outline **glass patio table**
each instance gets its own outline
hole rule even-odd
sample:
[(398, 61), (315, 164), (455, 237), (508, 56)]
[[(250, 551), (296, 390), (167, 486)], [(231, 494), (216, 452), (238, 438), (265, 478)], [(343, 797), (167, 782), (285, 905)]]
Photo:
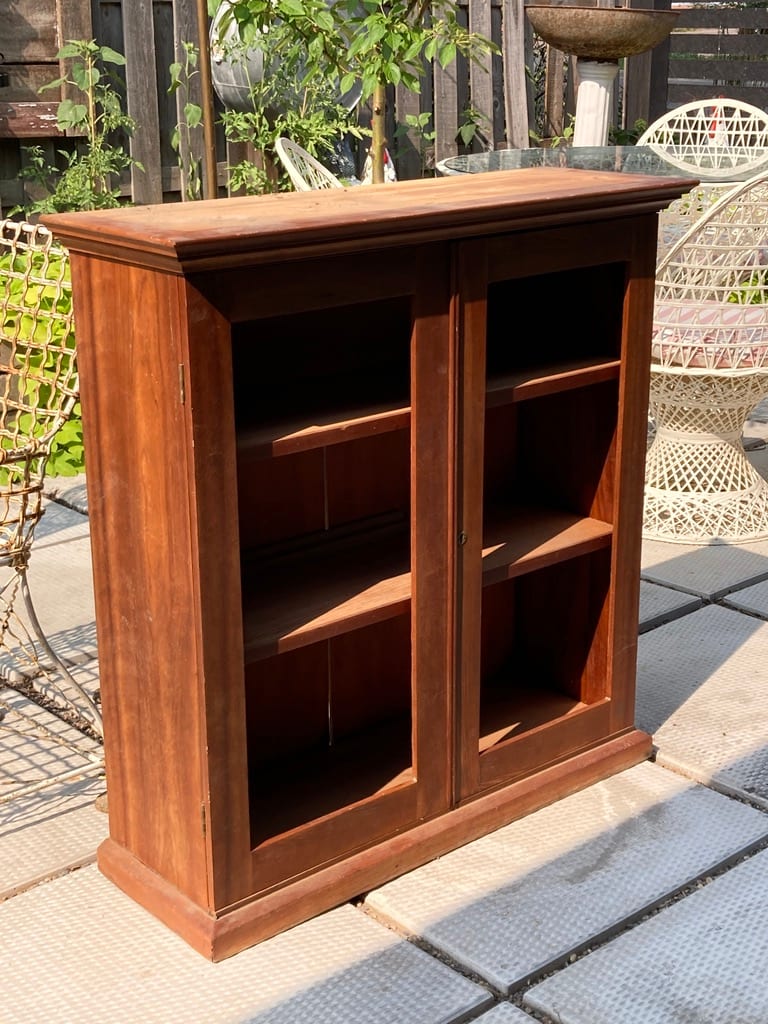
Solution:
[(661, 176), (691, 177), (693, 188), (659, 215), (658, 260), (662, 259), (672, 246), (693, 224), (699, 215), (738, 182), (768, 171), (768, 148), (762, 161), (751, 152), (750, 159), (727, 169), (727, 179), (722, 167), (707, 169), (705, 158), (701, 154), (696, 158), (701, 162), (696, 171), (667, 159), (659, 146), (622, 146), (534, 148), (497, 150), (446, 158), (437, 164), (437, 172), (443, 176), (537, 167), (559, 167)]
[(708, 169), (702, 156), (696, 158), (701, 162), (695, 171), (666, 158), (662, 149), (654, 146), (629, 146), (574, 147), (568, 146), (549, 148), (506, 149), (446, 158), (437, 164), (439, 174), (448, 175), (536, 167), (560, 167), (679, 177), (689, 176), (707, 186), (718, 185), (746, 180), (763, 171), (768, 171), (768, 148), (762, 161), (753, 159), (729, 168), (726, 176), (722, 167)]

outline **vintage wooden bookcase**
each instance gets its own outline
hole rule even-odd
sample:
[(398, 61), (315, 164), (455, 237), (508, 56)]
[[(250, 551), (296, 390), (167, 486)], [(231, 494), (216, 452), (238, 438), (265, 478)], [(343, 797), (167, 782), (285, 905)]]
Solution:
[(221, 959), (546, 803), (648, 757), (651, 739), (633, 725), (643, 475), (657, 212), (691, 185), (689, 181), (554, 169), (536, 169), (356, 189), (51, 216), (45, 221), (70, 250), (81, 376), (111, 831), (97, 857), (102, 871), (210, 959)]

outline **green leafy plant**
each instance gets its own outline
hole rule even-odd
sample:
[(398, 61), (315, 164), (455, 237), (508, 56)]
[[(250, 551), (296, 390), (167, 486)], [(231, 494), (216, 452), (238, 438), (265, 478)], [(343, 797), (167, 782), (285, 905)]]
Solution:
[(468, 107), (463, 111), (462, 122), (458, 130), (457, 135), (463, 145), (468, 147), (477, 138), (484, 136), (488, 137), (491, 133), (491, 125), (488, 117), (481, 112), (472, 107)]
[(22, 171), (22, 177), (40, 187), (45, 196), (11, 211), (32, 214), (114, 207), (120, 204), (119, 189), (111, 183), (131, 166), (144, 170), (139, 163), (131, 158), (117, 138), (119, 132), (130, 137), (135, 128), (135, 121), (124, 112), (112, 69), (125, 64), (125, 57), (108, 47), (99, 45), (93, 40), (71, 40), (56, 54), (59, 59), (72, 61), (70, 72), (42, 87), (40, 92), (67, 84), (79, 91), (79, 100), (65, 99), (57, 106), (57, 124), (60, 130), (82, 136), (84, 141), (71, 150), (59, 150), (64, 167), (49, 165), (41, 147), (25, 147), (29, 165)]
[[(240, 37), (246, 45), (259, 44), (274, 31), (284, 33), (288, 46), (293, 48), (302, 63), (302, 87), (314, 79), (339, 79), (341, 92), (345, 93), (357, 85), (361, 90), (361, 101), (371, 104), (371, 143), (372, 181), (384, 181), (384, 156), (387, 142), (384, 127), (387, 87), (400, 85), (419, 93), (425, 70), (424, 62), (435, 59), (444, 67), (460, 53), (472, 61), (498, 50), (491, 41), (459, 24), (457, 0), (436, 0), (429, 4), (421, 0), (392, 0), (385, 4), (377, 0), (338, 0), (330, 5), (324, 0), (225, 0), (229, 5), (228, 17), (237, 21)], [(217, 10), (221, 0), (208, 0), (211, 14)]]
[(177, 156), (178, 163), (182, 176), (183, 197), (188, 200), (201, 199), (203, 194), (201, 167), (201, 160), (194, 155), (194, 144), (202, 129), (202, 107), (189, 99), (191, 82), (198, 73), (199, 49), (192, 43), (182, 41), (183, 61), (172, 63), (169, 68), (171, 81), (167, 92), (172, 95), (179, 90), (184, 98), (183, 116), (174, 129), (171, 136), (171, 145)]
[[(312, 11), (323, 24), (328, 11), (325, 0), (303, 0), (309, 7), (287, 5), (277, 19), (270, 3), (258, 4), (253, 0), (254, 20), (238, 24), (238, 33), (227, 31), (238, 14), (242, 15), (239, 4), (224, 0), (226, 6), (220, 23), (221, 35), (215, 47), (218, 57), (241, 69), (247, 85), (248, 109), (226, 109), (220, 118), (229, 143), (247, 143), (255, 152), (255, 159), (246, 158), (228, 168), (230, 190), (255, 194), (292, 188), (290, 181), (274, 160), (274, 143), (279, 136), (287, 136), (321, 160), (333, 155), (336, 144), (345, 136), (363, 136), (354, 112), (341, 102), (337, 67), (316, 44), (318, 33), (306, 19), (306, 10)], [(258, 54), (263, 74), (251, 76), (251, 56)], [(254, 25), (261, 25), (262, 29), (254, 35)], [(314, 55), (310, 61), (307, 56), (311, 47)]]
[(634, 123), (631, 128), (622, 128), (615, 126), (609, 127), (608, 144), (618, 146), (635, 145), (640, 137), (648, 126), (647, 122), (643, 119), (637, 119)]
[[(0, 296), (8, 301), (12, 311), (0, 326), (0, 342), (10, 346), (5, 337), (16, 338), (11, 356), (15, 363), (22, 362), (33, 371), (26, 379), (26, 392), (20, 396), (28, 407), (50, 409), (56, 380), (72, 372), (76, 358), (74, 333), (71, 328), (71, 289), (60, 285), (69, 283), (69, 263), (65, 253), (44, 255), (31, 249), (23, 253), (7, 254), (0, 259)], [(84, 452), (80, 403), (76, 401), (68, 418), (58, 430), (51, 443), (46, 472), (52, 476), (72, 476), (84, 471)], [(38, 416), (33, 411), (5, 412), (15, 419), (0, 437), (0, 447), (7, 450), (17, 447), (24, 436), (40, 439), (49, 431), (51, 423), (49, 415)], [(27, 262), (32, 262), (32, 275), (12, 276), (7, 271), (23, 274)]]
[(418, 143), (420, 162), (423, 176), (428, 169), (433, 170), (434, 166), (434, 143), (437, 136), (433, 126), (432, 114), (426, 110), (418, 114), (409, 114), (405, 115), (404, 121), (395, 127), (395, 152), (399, 150), (400, 143), (403, 138), (409, 135), (414, 136)]

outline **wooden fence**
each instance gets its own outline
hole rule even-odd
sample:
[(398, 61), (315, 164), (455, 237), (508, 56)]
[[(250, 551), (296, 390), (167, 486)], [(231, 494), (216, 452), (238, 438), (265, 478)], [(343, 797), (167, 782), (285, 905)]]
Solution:
[[(24, 186), (18, 177), (25, 160), (24, 145), (41, 143), (51, 158), (61, 141), (55, 128), (55, 109), (61, 93), (38, 94), (39, 86), (59, 76), (61, 70), (55, 56), (62, 40), (92, 37), (126, 55), (126, 107), (139, 126), (132, 143), (132, 156), (143, 165), (125, 189), (135, 202), (157, 202), (180, 197), (181, 177), (169, 137), (179, 118), (176, 97), (168, 94), (170, 64), (180, 57), (182, 42), (200, 43), (196, 0), (35, 0), (0, 0), (0, 76), (0, 159), (0, 207), (6, 208), (22, 200)], [(391, 95), (390, 122), (403, 124), (406, 116), (427, 111), (433, 116), (435, 161), (461, 151), (456, 132), (469, 107), (481, 128), (472, 148), (522, 147), (529, 144), (529, 131), (536, 126), (540, 134), (561, 134), (575, 103), (576, 62), (536, 42), (524, 13), (524, 0), (461, 0), (463, 16), (471, 29), (492, 38), (502, 50), (484, 66), (468, 65), (460, 58), (448, 68), (428, 67), (420, 95), (398, 88)], [(742, 98), (768, 110), (768, 14), (764, 0), (725, 6), (718, 3), (671, 4), (681, 14), (670, 40), (649, 53), (626, 60), (615, 105), (617, 122), (631, 127), (638, 118), (649, 120), (687, 99), (725, 95)], [(420, 141), (412, 132), (396, 144), (399, 177), (418, 177), (424, 170)], [(216, 143), (220, 180), (225, 181), (226, 164), (240, 155), (228, 151), (219, 128)], [(669, 7), (671, 0), (631, 0), (631, 6)]]

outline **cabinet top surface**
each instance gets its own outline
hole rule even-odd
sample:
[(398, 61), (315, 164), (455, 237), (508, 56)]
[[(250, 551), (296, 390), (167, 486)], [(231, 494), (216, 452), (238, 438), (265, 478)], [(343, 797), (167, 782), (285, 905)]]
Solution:
[(657, 211), (691, 188), (691, 179), (556, 168), (527, 169), (326, 190), (59, 214), (43, 217), (43, 222), (70, 251), (180, 271), (240, 263), (248, 255), (262, 258), (291, 252), (364, 248), (529, 228)]

